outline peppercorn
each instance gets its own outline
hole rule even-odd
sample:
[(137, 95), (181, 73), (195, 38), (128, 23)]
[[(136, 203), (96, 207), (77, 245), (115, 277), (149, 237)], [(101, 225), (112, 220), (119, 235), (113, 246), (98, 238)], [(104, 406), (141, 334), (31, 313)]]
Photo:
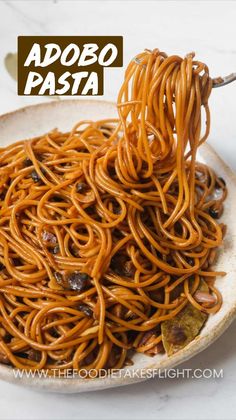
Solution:
[(81, 193), (85, 192), (87, 188), (87, 184), (83, 183), (85, 182), (81, 182), (77, 184), (76, 187), (76, 192)]
[(212, 218), (217, 219), (221, 216), (220, 215), (219, 209), (211, 208), (209, 210), (209, 214)]
[(41, 181), (41, 179), (39, 175), (36, 171), (37, 170), (33, 170), (31, 173), (31, 177), (35, 183), (37, 183)]
[(91, 317), (92, 317), (93, 313), (92, 309), (86, 304), (81, 303), (81, 304), (78, 305), (77, 309), (85, 314), (86, 316)]
[(25, 167), (29, 167), (33, 165), (33, 164), (31, 160), (30, 158), (29, 160), (28, 156), (23, 162), (23, 166)]

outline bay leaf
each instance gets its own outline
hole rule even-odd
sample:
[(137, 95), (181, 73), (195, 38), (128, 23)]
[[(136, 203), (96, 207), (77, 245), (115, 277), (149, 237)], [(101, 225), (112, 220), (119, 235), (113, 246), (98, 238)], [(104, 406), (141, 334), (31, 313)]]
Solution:
[[(173, 318), (165, 321), (161, 323), (162, 340), (164, 348), (168, 356), (170, 356), (175, 353), (179, 351), (192, 341), (199, 333), (206, 321), (208, 315), (194, 307), (190, 302)], [(207, 284), (203, 281), (201, 281), (200, 287), (197, 289), (205, 292), (209, 291)]]

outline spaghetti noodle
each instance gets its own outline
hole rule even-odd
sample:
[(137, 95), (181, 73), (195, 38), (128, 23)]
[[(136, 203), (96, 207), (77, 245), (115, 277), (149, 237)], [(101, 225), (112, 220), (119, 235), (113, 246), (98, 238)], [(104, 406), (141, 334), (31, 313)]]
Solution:
[[(132, 60), (127, 69), (117, 100), (118, 120), (81, 121), (67, 134), (56, 130), (37, 138), (17, 142), (0, 150), (0, 361), (22, 369), (80, 369), (121, 368), (130, 361), (132, 350), (152, 355), (163, 351), (162, 323), (178, 316), (189, 304), (204, 314), (212, 314), (220, 309), (222, 299), (214, 284), (215, 276), (224, 274), (210, 270), (227, 227), (215, 219), (221, 216), (227, 191), (224, 180), (216, 175), (212, 169), (196, 160), (197, 148), (207, 139), (210, 127), (210, 116), (208, 104), (212, 83), (207, 66), (195, 60), (193, 54), (189, 54), (183, 59), (177, 56), (168, 56), (156, 49), (145, 51)], [(202, 108), (206, 116), (205, 133), (201, 134)], [(207, 288), (204, 292), (200, 286), (203, 281)]]

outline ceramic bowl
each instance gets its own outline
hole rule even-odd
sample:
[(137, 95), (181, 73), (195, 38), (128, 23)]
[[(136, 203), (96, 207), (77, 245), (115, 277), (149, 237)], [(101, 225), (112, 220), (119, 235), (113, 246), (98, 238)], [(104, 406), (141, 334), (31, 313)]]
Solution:
[[(16, 378), (13, 374), (13, 369), (5, 365), (0, 365), (0, 379), (29, 387), (48, 391), (66, 393), (75, 393), (87, 391), (92, 391), (134, 383), (145, 379), (144, 375), (154, 369), (159, 370), (172, 368), (196, 355), (215, 341), (226, 329), (233, 320), (236, 314), (236, 280), (235, 276), (236, 262), (236, 177), (223, 161), (209, 145), (205, 144), (200, 148), (199, 159), (213, 168), (218, 174), (224, 178), (227, 184), (229, 194), (225, 204), (225, 210), (222, 219), (228, 226), (228, 230), (224, 245), (221, 249), (215, 268), (222, 271), (227, 271), (227, 276), (216, 279), (216, 285), (222, 294), (223, 298), (223, 304), (221, 310), (216, 314), (209, 317), (199, 336), (182, 350), (170, 357), (163, 355), (158, 355), (152, 358), (141, 354), (134, 355), (134, 365), (121, 372), (120, 376), (85, 380), (78, 378), (25, 378)], [(117, 116), (114, 104), (108, 102), (93, 100), (63, 100), (26, 107), (0, 117), (0, 147), (4, 146), (21, 139), (37, 136), (57, 127), (61, 130), (70, 130), (75, 123), (82, 119), (90, 119), (94, 120)], [(129, 372), (136, 369), (143, 374), (136, 377)]]

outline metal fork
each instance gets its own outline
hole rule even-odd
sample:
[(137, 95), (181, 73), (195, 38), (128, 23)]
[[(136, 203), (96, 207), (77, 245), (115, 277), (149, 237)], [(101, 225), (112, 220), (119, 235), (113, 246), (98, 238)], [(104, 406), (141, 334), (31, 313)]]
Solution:
[[(213, 79), (213, 88), (215, 88), (219, 87), (224, 86), (236, 80), (236, 73), (231, 73), (230, 75), (223, 77), (217, 77)], [(136, 57), (134, 57), (133, 60), (135, 63), (140, 65), (141, 63), (140, 59)], [(143, 64), (144, 68), (146, 68), (146, 66), (147, 65)]]
[(213, 88), (215, 88), (219, 87), (224, 86), (236, 80), (236, 73), (231, 73), (230, 75), (223, 77), (218, 77), (213, 79)]

